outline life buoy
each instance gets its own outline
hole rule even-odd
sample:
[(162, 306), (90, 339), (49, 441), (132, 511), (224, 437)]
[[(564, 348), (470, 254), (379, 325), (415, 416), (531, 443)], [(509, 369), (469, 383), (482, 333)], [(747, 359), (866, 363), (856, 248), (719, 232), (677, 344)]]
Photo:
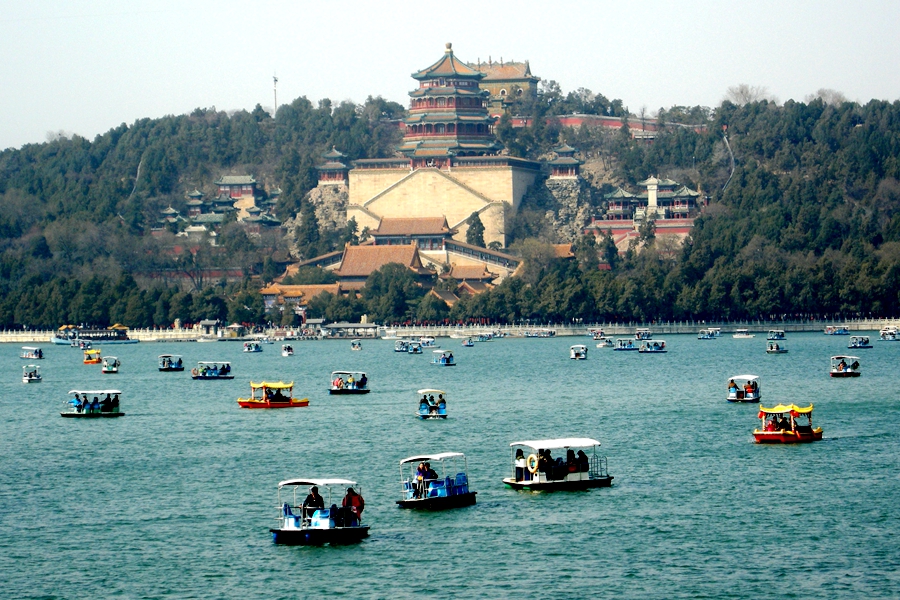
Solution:
[(198, 377), (198, 372), (197, 368), (193, 368), (191, 371), (192, 376), (196, 377), (197, 375)]
[(526, 466), (530, 473), (535, 474), (538, 470), (539, 461), (537, 455), (532, 453), (526, 459)]

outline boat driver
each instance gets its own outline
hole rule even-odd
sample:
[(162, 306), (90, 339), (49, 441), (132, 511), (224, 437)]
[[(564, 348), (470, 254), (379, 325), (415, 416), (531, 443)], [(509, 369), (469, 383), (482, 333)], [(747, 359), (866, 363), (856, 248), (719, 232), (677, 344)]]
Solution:
[(317, 486), (312, 486), (309, 491), (309, 493), (302, 504), (302, 515), (304, 519), (309, 519), (317, 509), (324, 509), (324, 500), (321, 495), (319, 495)]

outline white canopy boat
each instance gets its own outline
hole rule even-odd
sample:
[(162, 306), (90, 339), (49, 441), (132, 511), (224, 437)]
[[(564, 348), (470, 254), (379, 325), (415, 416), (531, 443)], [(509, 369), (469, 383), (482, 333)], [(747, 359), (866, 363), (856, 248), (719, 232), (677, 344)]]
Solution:
[[(444, 453), (414, 455), (400, 461), (401, 487), (401, 499), (396, 501), (400, 508), (415, 508), (437, 510), (468, 506), (476, 503), (476, 493), (468, 490), (467, 461), (464, 453), (454, 452), (442, 452)], [(431, 463), (435, 463), (437, 470), (431, 468)]]
[(40, 373), (40, 367), (37, 365), (30, 364), (23, 366), (23, 383), (39, 383), (42, 381), (42, 377)]
[(588, 350), (586, 346), (578, 344), (580, 345), (574, 345), (570, 347), (570, 359), (579, 360), (586, 360)]
[(426, 388), (417, 391), (418, 405), (416, 416), (423, 420), (432, 419), (447, 419), (447, 408), (446, 406), (447, 394), (444, 390)]
[[(348, 479), (302, 478), (283, 480), (278, 485), (278, 499), (281, 527), (270, 529), (275, 544), (301, 545), (344, 544), (357, 542), (368, 536), (369, 526), (364, 524), (361, 517), (364, 507), (364, 502), (356, 482)], [(298, 502), (297, 491), (309, 487), (310, 494), (303, 503)], [(318, 495), (318, 500), (310, 501), (313, 488), (324, 490), (324, 495)], [(338, 507), (338, 499), (346, 486), (347, 494)], [(282, 499), (282, 491), (288, 497)]]
[[(598, 454), (599, 441), (589, 438), (559, 438), (561, 439), (529, 440), (510, 443), (512, 458), (512, 476), (503, 479), (503, 483), (515, 489), (536, 491), (545, 490), (579, 490), (597, 487), (610, 487), (613, 477), (608, 474), (606, 457)], [(566, 450), (566, 458), (551, 456), (554, 450)]]

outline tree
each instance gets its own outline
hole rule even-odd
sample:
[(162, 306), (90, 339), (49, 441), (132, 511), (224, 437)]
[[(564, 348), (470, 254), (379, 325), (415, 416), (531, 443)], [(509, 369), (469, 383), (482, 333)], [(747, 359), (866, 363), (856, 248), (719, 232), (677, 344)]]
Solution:
[(485, 227), (484, 226), (477, 211), (471, 214), (468, 220), (468, 228), (466, 234), (466, 243), (481, 247), (485, 247), (484, 236)]
[(758, 102), (762, 100), (773, 100), (765, 86), (753, 86), (743, 83), (728, 88), (726, 94), (725, 99), (738, 106), (743, 106), (747, 104)]

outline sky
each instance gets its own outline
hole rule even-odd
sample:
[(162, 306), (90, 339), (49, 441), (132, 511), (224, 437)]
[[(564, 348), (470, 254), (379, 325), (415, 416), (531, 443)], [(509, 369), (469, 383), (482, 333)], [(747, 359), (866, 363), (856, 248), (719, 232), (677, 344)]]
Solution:
[(0, 149), (42, 142), (59, 133), (93, 138), (123, 123), (212, 107), (226, 111), (274, 106), (273, 76), (278, 76), (277, 98), (279, 105), (304, 95), (315, 103), (321, 98), (362, 103), (370, 94), (405, 104), (416, 83), (409, 75), (441, 58), (447, 41), (461, 60), (529, 60), (534, 76), (558, 82), (564, 93), (582, 87), (623, 102), (634, 113), (645, 107), (649, 113), (676, 105), (719, 106), (729, 87), (742, 84), (765, 87), (778, 101), (803, 100), (821, 88), (834, 89), (853, 101), (900, 100), (900, 62), (895, 42), (900, 2), (817, 0), (720, 2), (699, 0), (661, 1), (476, 2), (465, 0), (443, 3), (337, 1), (146, 0), (142, 4), (109, 0), (82, 0), (78, 2), (0, 0)]

